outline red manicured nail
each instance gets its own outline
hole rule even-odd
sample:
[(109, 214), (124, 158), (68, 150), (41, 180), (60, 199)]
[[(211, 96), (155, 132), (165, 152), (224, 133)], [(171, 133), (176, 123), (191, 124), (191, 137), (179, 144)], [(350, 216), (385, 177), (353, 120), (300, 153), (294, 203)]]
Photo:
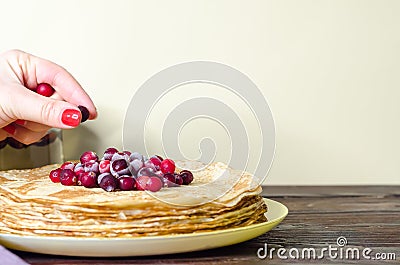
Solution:
[(25, 126), (27, 122), (24, 120), (19, 120), (19, 119), (15, 121), (16, 124), (24, 126), (24, 124)]
[(75, 127), (79, 125), (81, 121), (81, 112), (78, 110), (70, 109), (68, 109), (64, 111), (62, 115), (62, 119), (63, 124), (70, 126)]
[(2, 128), (3, 130), (12, 135), (13, 135), (15, 134), (16, 128), (10, 124)]

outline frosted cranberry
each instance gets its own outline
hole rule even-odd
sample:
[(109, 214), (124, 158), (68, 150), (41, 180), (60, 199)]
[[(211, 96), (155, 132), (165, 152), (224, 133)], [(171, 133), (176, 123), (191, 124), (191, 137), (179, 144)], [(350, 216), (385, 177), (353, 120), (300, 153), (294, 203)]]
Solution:
[(84, 171), (87, 172), (93, 172), (97, 174), (99, 173), (99, 163), (97, 162), (88, 162), (84, 164)]
[(136, 188), (136, 181), (133, 177), (127, 176), (126, 175), (118, 179), (119, 183), (119, 188), (122, 190), (126, 191), (135, 190)]
[(155, 172), (156, 172), (153, 168), (145, 167), (144, 167), (140, 169), (137, 174), (137, 177), (144, 176), (155, 176)]
[(84, 168), (81, 163), (78, 163), (75, 167), (73, 171), (74, 171), (75, 175), (79, 177), (81, 174), (85, 172)]
[(137, 186), (136, 186), (138, 190), (142, 190), (140, 191), (146, 190), (146, 186), (148, 182), (150, 179), (150, 177), (148, 176), (141, 176), (137, 178), (136, 181)]
[(102, 189), (108, 192), (111, 192), (116, 190), (117, 188), (118, 190), (118, 183), (117, 179), (116, 179), (111, 175), (109, 174), (103, 177), (102, 178), (99, 185)]
[(150, 177), (149, 181), (147, 182), (146, 189), (147, 190), (154, 192), (156, 192), (160, 190), (162, 188), (163, 184), (160, 178), (156, 177)]
[(121, 152), (127, 155), (127, 156), (131, 156), (132, 153), (129, 151), (125, 151), (127, 150)]
[(178, 185), (182, 185), (183, 184), (183, 180), (181, 176), (179, 175), (175, 175), (175, 183)]
[(102, 173), (108, 173), (110, 172), (110, 168), (111, 162), (110, 160), (102, 160), (99, 164), (99, 172)]
[(161, 165), (162, 160), (161, 160), (156, 156), (152, 156), (154, 157), (150, 157), (149, 159), (153, 164), (156, 168), (157, 169), (159, 170)]
[(84, 172), (83, 174), (79, 176), (78, 180), (78, 184), (82, 185), (87, 188), (93, 188), (97, 186), (97, 175), (93, 172)]
[(81, 113), (81, 123), (82, 123), (88, 120), (90, 115), (90, 114), (87, 108), (83, 106), (78, 106), (79, 109)]
[(160, 168), (163, 173), (174, 173), (175, 169), (175, 164), (173, 160), (169, 159), (166, 159), (162, 161), (161, 164)]
[(105, 150), (103, 158), (106, 160), (111, 160), (114, 154), (119, 152), (118, 151), (116, 148), (112, 147), (111, 147), (109, 148), (108, 148)]
[(97, 179), (97, 184), (99, 185), (103, 178), (107, 176), (113, 176), (109, 173), (103, 173), (99, 175)]
[(113, 155), (111, 159), (112, 162), (116, 160), (124, 159), (124, 160), (128, 161), (130, 160), (129, 156), (122, 152), (120, 152), (113, 154)]
[(73, 171), (69, 169), (62, 169), (60, 175), (60, 181), (62, 185), (69, 186), (73, 186), (77, 184), (77, 178)]
[(56, 183), (60, 182), (60, 174), (62, 169), (61, 168), (57, 168), (57, 169), (51, 171), (49, 176), (52, 182)]
[(163, 176), (165, 185), (168, 187), (173, 187), (178, 186), (175, 182), (175, 178), (174, 174), (169, 173), (165, 173)]
[(75, 163), (67, 161), (68, 162), (63, 163), (60, 168), (63, 169), (69, 169), (74, 170), (75, 166)]
[(111, 172), (114, 176), (123, 175), (129, 174), (128, 164), (126, 160), (124, 159), (120, 159), (113, 161), (111, 164)]
[(132, 161), (136, 159), (140, 160), (140, 161), (144, 162), (144, 158), (143, 155), (137, 152), (133, 152), (130, 156), (130, 160)]
[(194, 179), (193, 176), (192, 172), (191, 172), (187, 170), (184, 170), (180, 172), (180, 177), (182, 178), (184, 186), (185, 185), (189, 185), (193, 180)]
[(159, 169), (150, 161), (152, 160), (146, 160), (144, 163), (144, 167), (152, 168), (155, 172), (156, 171)]
[(37, 86), (35, 91), (39, 94), (46, 97), (49, 97), (53, 95), (55, 91), (53, 87), (50, 85), (46, 83), (42, 83)]
[(86, 163), (92, 162), (96, 162), (98, 161), (98, 157), (96, 153), (92, 151), (87, 151), (82, 154), (80, 158), (80, 162), (84, 165)]
[(144, 165), (142, 161), (138, 159), (133, 159), (135, 160), (131, 161), (129, 165), (129, 169), (132, 175), (136, 176), (138, 172), (143, 166)]

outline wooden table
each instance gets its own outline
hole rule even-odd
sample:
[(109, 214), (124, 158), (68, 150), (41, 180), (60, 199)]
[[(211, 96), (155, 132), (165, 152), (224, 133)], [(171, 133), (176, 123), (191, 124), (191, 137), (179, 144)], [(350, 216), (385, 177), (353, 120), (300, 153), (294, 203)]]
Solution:
[[(263, 196), (284, 203), (289, 209), (289, 214), (283, 222), (273, 230), (257, 238), (244, 243), (222, 248), (199, 252), (171, 255), (147, 257), (107, 258), (88, 258), (42, 255), (15, 251), (15, 253), (29, 263), (34, 264), (208, 264), (270, 264), (293, 263), (302, 264), (319, 263), (359, 263), (366, 264), (395, 263), (399, 264), (400, 260), (400, 186), (381, 186), (377, 187), (361, 186), (331, 187), (294, 187), (275, 187), (264, 187)], [(305, 259), (298, 259), (290, 258), (288, 252), (294, 247), (301, 253), (302, 249), (314, 248), (317, 254), (326, 246), (338, 247), (336, 240), (340, 236), (347, 238), (347, 245), (342, 248), (344, 252), (349, 248), (357, 248), (360, 252), (367, 247), (372, 249), (370, 256), (379, 252), (384, 253), (389, 257), (394, 254), (398, 260), (387, 261), (367, 260), (362, 257), (358, 260), (345, 259), (345, 253), (343, 259), (333, 258), (325, 251), (323, 259), (309, 260), (305, 251)], [(280, 254), (289, 258), (285, 260), (279, 258), (276, 254), (271, 258), (260, 259), (257, 255), (259, 248), (264, 249), (266, 243), (269, 248), (283, 248), (287, 251)], [(350, 250), (348, 256), (353, 257)], [(297, 255), (294, 249), (292, 255)], [(264, 253), (260, 250), (260, 254)]]

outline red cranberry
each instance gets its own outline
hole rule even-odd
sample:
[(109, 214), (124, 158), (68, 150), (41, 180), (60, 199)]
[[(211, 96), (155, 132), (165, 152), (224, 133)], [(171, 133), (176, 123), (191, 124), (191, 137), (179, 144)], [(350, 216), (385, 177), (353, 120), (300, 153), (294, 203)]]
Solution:
[(99, 185), (102, 189), (108, 192), (111, 192), (116, 190), (117, 188), (118, 190), (118, 183), (117, 179), (116, 179), (111, 175), (109, 174), (103, 177), (102, 178)]
[(71, 186), (73, 186), (77, 184), (77, 178), (73, 171), (69, 169), (62, 169), (60, 175), (60, 181), (62, 185)]
[(127, 150), (121, 152), (127, 155), (127, 156), (131, 156), (132, 153), (129, 151), (125, 151)]
[(137, 183), (137, 190), (141, 190), (142, 191), (146, 189), (146, 186), (150, 178), (149, 176), (143, 176), (145, 175), (141, 176), (136, 179)]
[(184, 186), (185, 185), (189, 185), (193, 180), (194, 179), (193, 176), (192, 172), (191, 172), (187, 170), (184, 170), (180, 172), (180, 177), (182, 178)]
[(178, 185), (182, 185), (183, 184), (183, 180), (181, 176), (179, 175), (175, 175), (175, 183)]
[(151, 161), (152, 160), (146, 160), (144, 163), (144, 167), (150, 168), (154, 170), (155, 171), (159, 170), (158, 169)]
[(160, 168), (163, 173), (174, 173), (175, 169), (175, 164), (173, 160), (169, 159), (166, 159), (162, 161), (161, 164)]
[(111, 147), (109, 148), (108, 148), (105, 150), (103, 158), (106, 160), (111, 160), (114, 154), (119, 152), (118, 151), (116, 148), (112, 147)]
[(37, 86), (35, 91), (39, 94), (46, 97), (49, 97), (53, 95), (55, 91), (53, 87), (50, 85), (46, 83), (42, 83)]
[(175, 182), (175, 178), (174, 174), (168, 173), (166, 173), (163, 175), (164, 181), (167, 187), (173, 187), (178, 186)]
[(84, 171), (87, 172), (93, 172), (97, 174), (99, 173), (99, 163), (97, 162), (88, 162), (84, 164)]
[(126, 191), (135, 190), (136, 188), (136, 180), (132, 177), (125, 175), (118, 179), (119, 183), (119, 188), (122, 190)]
[(119, 153), (115, 153), (112, 157), (111, 160), (112, 162), (116, 160), (124, 159), (124, 160), (128, 161), (130, 160), (129, 156), (122, 152), (117, 152)]
[(110, 160), (102, 160), (99, 164), (99, 172), (102, 173), (110, 173), (110, 162), (111, 164)]
[(63, 163), (60, 168), (63, 169), (69, 169), (74, 170), (75, 166), (75, 163), (67, 161), (68, 162)]
[(156, 169), (160, 169), (161, 164), (162, 160), (160, 160), (157, 156), (152, 156), (154, 157), (150, 157), (149, 161), (150, 160), (153, 164), (156, 168)]
[(90, 115), (90, 114), (87, 108), (83, 106), (78, 106), (79, 109), (81, 113), (81, 123), (82, 123), (88, 120)]
[(82, 154), (80, 158), (80, 162), (84, 165), (85, 165), (85, 163), (93, 162), (97, 162), (98, 161), (98, 157), (96, 153), (92, 151), (87, 151)]
[(121, 175), (129, 174), (128, 164), (125, 159), (120, 159), (113, 161), (111, 164), (111, 172), (114, 176)]
[(81, 174), (85, 172), (84, 168), (81, 163), (79, 163), (75, 166), (74, 171), (75, 175), (79, 177)]
[(103, 173), (99, 175), (97, 179), (97, 184), (100, 185), (100, 183), (105, 176), (113, 176), (109, 173)]
[(164, 160), (161, 156), (157, 155), (156, 154), (157, 159), (158, 157), (160, 161), (163, 161)]
[(62, 169), (61, 168), (57, 168), (57, 169), (51, 171), (49, 176), (52, 182), (56, 183), (60, 182), (60, 174)]
[(163, 184), (160, 178), (156, 177), (150, 177), (149, 181), (147, 182), (146, 189), (147, 190), (154, 192), (156, 192), (160, 190), (162, 188)]
[(93, 188), (97, 186), (97, 177), (96, 173), (92, 172), (85, 172), (79, 176), (79, 178), (78, 183), (82, 185), (87, 188)]

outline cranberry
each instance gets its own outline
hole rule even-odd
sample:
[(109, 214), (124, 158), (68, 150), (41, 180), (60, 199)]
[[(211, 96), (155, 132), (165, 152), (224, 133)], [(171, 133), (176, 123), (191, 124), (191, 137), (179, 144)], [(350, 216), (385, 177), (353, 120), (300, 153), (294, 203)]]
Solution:
[(37, 86), (35, 91), (39, 94), (46, 97), (49, 97), (53, 95), (55, 91), (53, 87), (50, 85), (46, 83), (42, 83)]
[(99, 175), (97, 179), (97, 184), (99, 185), (102, 180), (105, 176), (113, 176), (109, 173), (103, 173)]
[(62, 185), (71, 186), (73, 186), (77, 184), (77, 178), (73, 171), (70, 169), (62, 169), (60, 175), (60, 181)]
[(68, 162), (63, 163), (60, 168), (63, 169), (69, 169), (74, 170), (75, 166), (75, 163), (67, 161)]
[(162, 188), (163, 184), (160, 178), (156, 177), (150, 177), (148, 183), (147, 181), (146, 190), (148, 190), (154, 192), (156, 192), (160, 190)]
[(82, 154), (80, 158), (80, 162), (84, 165), (85, 163), (92, 162), (96, 162), (98, 161), (98, 157), (96, 153), (92, 151), (87, 151)]
[(79, 177), (81, 174), (85, 172), (84, 168), (81, 163), (79, 163), (75, 166), (74, 171), (75, 175)]
[(124, 159), (124, 160), (128, 161), (130, 160), (129, 156), (122, 152), (120, 152), (113, 154), (113, 155), (111, 159), (112, 162), (116, 160)]
[(119, 152), (118, 151), (116, 148), (112, 147), (111, 147), (109, 148), (108, 148), (105, 150), (103, 158), (106, 160), (111, 160), (114, 154)]
[(150, 157), (149, 161), (150, 160), (153, 164), (156, 168), (156, 169), (160, 169), (161, 164), (162, 160), (160, 160), (157, 156), (152, 156), (154, 157)]
[(193, 176), (192, 172), (191, 172), (187, 170), (184, 170), (180, 172), (180, 177), (182, 178), (184, 186), (185, 185), (189, 185), (193, 180), (194, 179)]
[(174, 174), (168, 173), (166, 173), (163, 175), (164, 181), (167, 187), (173, 187), (178, 186), (175, 182), (175, 178)]
[(62, 170), (61, 168), (57, 168), (57, 169), (51, 171), (49, 176), (52, 182), (56, 183), (60, 182), (60, 174)]
[(137, 189), (142, 191), (146, 189), (146, 186), (150, 178), (149, 176), (143, 176), (145, 175), (141, 176), (136, 179), (137, 185)]
[(115, 176), (129, 174), (128, 164), (125, 159), (120, 159), (113, 161), (111, 164), (111, 173)]
[(78, 184), (82, 185), (87, 188), (92, 188), (97, 186), (97, 174), (93, 172), (85, 172), (79, 176)]
[(156, 172), (153, 168), (145, 167), (144, 167), (140, 169), (137, 174), (137, 177), (144, 176), (156, 176), (155, 172)]
[(97, 162), (88, 162), (84, 164), (84, 171), (87, 172), (93, 172), (97, 174), (99, 173), (99, 163)]
[(183, 180), (181, 176), (179, 175), (175, 175), (175, 183), (178, 185), (182, 185), (183, 184)]
[(12, 147), (16, 149), (20, 149), (25, 148), (28, 146), (18, 141), (11, 137), (8, 137), (7, 140), (8, 145), (10, 145)]
[(87, 108), (83, 106), (78, 106), (79, 109), (81, 113), (81, 123), (82, 123), (88, 120), (90, 115), (90, 114)]
[(99, 172), (102, 173), (110, 173), (110, 162), (111, 164), (110, 160), (102, 160), (99, 164)]
[(3, 139), (5, 140), (0, 141), (0, 149), (4, 148), (7, 144), (7, 139)]
[(132, 161), (136, 159), (140, 160), (140, 161), (144, 162), (144, 158), (143, 155), (137, 152), (133, 152), (130, 156), (130, 160)]
[(163, 161), (164, 160), (161, 156), (157, 155), (156, 154), (157, 159), (158, 157), (160, 161)]
[(160, 168), (163, 173), (174, 173), (175, 169), (175, 164), (173, 160), (169, 159), (166, 159), (162, 161), (161, 164)]
[(127, 155), (127, 156), (131, 156), (132, 153), (129, 151), (125, 151), (127, 150), (121, 152)]
[(119, 185), (120, 189), (125, 191), (134, 190), (136, 189), (136, 180), (132, 177), (125, 175), (118, 179), (119, 183)]
[(108, 192), (111, 192), (116, 190), (117, 188), (118, 190), (118, 182), (112, 175), (108, 174), (103, 177), (102, 178), (99, 185), (102, 189)]
[(142, 160), (136, 159), (135, 159), (131, 161), (129, 165), (129, 169), (132, 175), (137, 175), (138, 171), (142, 168), (144, 164), (143, 164)]

